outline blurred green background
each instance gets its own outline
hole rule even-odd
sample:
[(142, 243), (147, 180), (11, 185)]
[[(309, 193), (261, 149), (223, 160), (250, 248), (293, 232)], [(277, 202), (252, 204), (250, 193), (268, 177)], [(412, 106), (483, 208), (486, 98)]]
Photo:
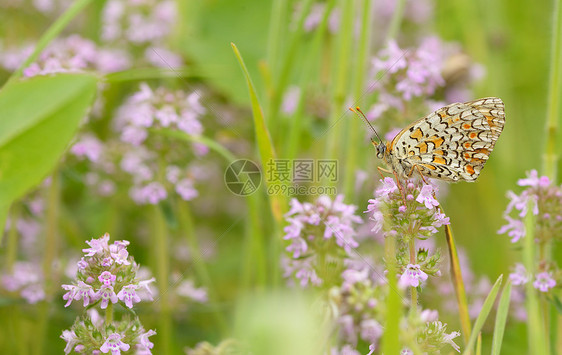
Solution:
[[(504, 223), (502, 215), (507, 203), (506, 190), (519, 191), (516, 182), (530, 169), (541, 171), (545, 137), (545, 123), (551, 39), (552, 2), (543, 0), (534, 2), (519, 0), (509, 1), (463, 0), (453, 1), (439, 0), (434, 2), (434, 14), (427, 26), (428, 34), (435, 33), (444, 40), (457, 42), (472, 59), (484, 67), (487, 75), (474, 87), (474, 98), (496, 96), (504, 99), (506, 110), (506, 126), (478, 182), (452, 184), (443, 205), (451, 220), (459, 245), (465, 249), (474, 271), (495, 280), (500, 273), (506, 275), (515, 261), (520, 259), (519, 252), (505, 235), (499, 236), (496, 232)], [(288, 35), (278, 39), (276, 47), (272, 47), (271, 28), (277, 15), (271, 8), (283, 2), (255, 0), (219, 0), (197, 1), (177, 0), (180, 18), (171, 43), (186, 57), (191, 80), (209, 85), (223, 101), (242, 107), (244, 119), (233, 125), (238, 131), (249, 134), (248, 140), (253, 142), (251, 117), (246, 83), (230, 44), (235, 43), (242, 55), (258, 90), (259, 98), (266, 112), (272, 96), (270, 80), (278, 81), (282, 64), (288, 54), (294, 59), (287, 78), (289, 83), (298, 84), (306, 77), (305, 87), (318, 88), (330, 81), (325, 69), (328, 56), (336, 57), (329, 49), (311, 54), (313, 39), (309, 37), (292, 47), (289, 26), (284, 25)], [(0, 13), (0, 32), (3, 46), (36, 38), (49, 26), (49, 19), (23, 12), (3, 8)], [(362, 137), (365, 126), (349, 123), (356, 118), (342, 106), (336, 115), (343, 117), (334, 129), (339, 135), (341, 147), (347, 144), (361, 145), (357, 168), (368, 171), (369, 177), (365, 191), (372, 191), (379, 177), (375, 168), (377, 164), (375, 151), (366, 140), (348, 142), (344, 134), (352, 128), (360, 128)], [(236, 244), (245, 230), (243, 223), (237, 223), (231, 233), (237, 237), (225, 238), (219, 245), (222, 264), (210, 267), (217, 284), (222, 284), (224, 295), (234, 288), (230, 266), (236, 265), (240, 246)], [(329, 134), (324, 134), (327, 125), (306, 117), (297, 157), (306, 158), (326, 158), (325, 147)], [(98, 32), (99, 15), (105, 1), (93, 2), (72, 28), (81, 28), (95, 40)], [(526, 346), (523, 325), (514, 325), (506, 330), (504, 354), (525, 353)], [(288, 151), (285, 145), (289, 131), (281, 122), (280, 132), (272, 131), (275, 147), (281, 159)], [(206, 221), (218, 237), (233, 221), (220, 214)], [(94, 235), (98, 234), (99, 221), (105, 221), (107, 216), (94, 216), (85, 228)], [(366, 208), (369, 195), (359, 194), (346, 201), (358, 205), (361, 212)], [(336, 3), (341, 8), (350, 4), (360, 13), (358, 2), (342, 0)], [(336, 157), (343, 168), (347, 162), (342, 149)], [(191, 338), (198, 339), (200, 329), (180, 329), (189, 332)], [(265, 232), (271, 231), (269, 215), (263, 221)], [(353, 78), (357, 67), (351, 64), (346, 73)], [(353, 59), (358, 49), (352, 46), (348, 54)], [(63, 323), (70, 324), (74, 314), (68, 314)], [(257, 159), (257, 150), (250, 150), (250, 159)], [(261, 196), (258, 206), (266, 206), (265, 197)], [(344, 91), (351, 93), (354, 89), (349, 83)], [(382, 48), (373, 45), (372, 55)], [(217, 194), (229, 193), (221, 187)], [(204, 323), (208, 321), (202, 314), (199, 320)], [(305, 73), (309, 67), (315, 68), (312, 73)], [(61, 332), (53, 329), (53, 338)], [(6, 79), (9, 73), (3, 73), (1, 79)], [(235, 133), (217, 132), (215, 139), (218, 135)], [(75, 241), (75, 247), (79, 247), (81, 241)], [(305, 98), (313, 103), (315, 97)]]

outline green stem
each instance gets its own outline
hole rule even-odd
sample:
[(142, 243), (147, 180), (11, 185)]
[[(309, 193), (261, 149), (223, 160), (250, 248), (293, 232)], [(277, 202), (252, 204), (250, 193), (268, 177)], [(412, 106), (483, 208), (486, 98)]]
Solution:
[(336, 129), (335, 125), (337, 124), (342, 114), (347, 112), (343, 107), (349, 84), (350, 56), (352, 46), (353, 34), (353, 0), (341, 0), (338, 7), (342, 10), (342, 17), (341, 28), (338, 37), (336, 57), (336, 64), (334, 74), (334, 79), (330, 112), (329, 127), (326, 149), (329, 158), (331, 158), (339, 156), (339, 144), (341, 140), (341, 130)]
[(199, 244), (194, 228), (194, 224), (191, 212), (188, 203), (182, 200), (178, 200), (177, 207), (178, 219), (187, 241), (192, 259), (193, 266), (198, 278), (208, 291), (209, 299), (209, 304), (211, 308), (219, 329), (220, 329), (224, 335), (226, 332), (227, 325), (222, 313), (217, 306), (218, 305), (217, 292), (205, 263), (204, 256)]
[[(544, 325), (540, 317), (541, 314), (538, 297), (538, 292), (533, 286), (533, 282), (527, 282), (526, 287), (526, 309), (528, 318), (527, 325), (528, 342), (529, 348), (529, 353), (538, 354), (548, 354), (547, 349), (547, 345), (548, 337), (545, 333)], [(523, 249), (523, 259), (525, 267), (528, 273), (535, 274), (537, 270), (535, 262), (536, 258), (535, 241), (535, 233), (536, 221), (533, 213), (528, 212), (524, 220), (525, 226), (525, 233)], [(529, 201), (528, 211), (532, 211), (532, 201)]]
[[(410, 264), (415, 265), (416, 261), (415, 238), (412, 238), (409, 242), (409, 248)], [(417, 311), (417, 305), (418, 301), (417, 296), (417, 289), (416, 287), (412, 287), (410, 288), (411, 292), (411, 310), (413, 311)]]
[(396, 39), (399, 30), (402, 22), (405, 5), (406, 0), (397, 0), (395, 4), (396, 4), (395, 8), (387, 34), (387, 42)]
[(267, 275), (268, 265), (265, 258), (268, 253), (264, 245), (263, 235), (264, 235), (262, 220), (263, 216), (261, 212), (263, 208), (260, 194), (256, 193), (246, 197), (248, 207), (247, 222), (246, 226), (244, 244), (244, 261), (242, 276), (243, 274), (243, 284), (251, 289), (253, 285), (259, 289), (265, 289), (267, 282)]
[(290, 37), (289, 44), (280, 69), (279, 73), (275, 79), (273, 90), (269, 104), (267, 121), (270, 131), (275, 138), (274, 141), (278, 142), (281, 137), (278, 116), (280, 106), (282, 101), (283, 95), (289, 82), (291, 71), (294, 67), (297, 51), (301, 42), (304, 31), (304, 22), (310, 11), (313, 1), (311, 0), (306, 0), (301, 3), (302, 7), (300, 16), (296, 23), (296, 28)]
[(4, 266), (8, 272), (11, 272), (14, 264), (17, 258), (18, 252), (18, 242), (19, 238), (17, 230), (17, 221), (19, 220), (21, 212), (21, 207), (20, 203), (15, 202), (11, 207), (10, 216), (10, 220), (11, 224), (9, 229), (7, 242), (6, 249), (6, 255), (5, 262)]
[(31, 63), (35, 62), (41, 53), (53, 39), (55, 39), (66, 27), (92, 0), (75, 0), (72, 4), (47, 30), (37, 43), (32, 53), (20, 66), (12, 75), (9, 79), (10, 82), (19, 78), (22, 74), (24, 69), (28, 67)]
[(295, 159), (300, 149), (299, 145), (301, 136), (301, 132), (305, 116), (304, 112), (307, 104), (306, 98), (311, 90), (309, 87), (311, 82), (317, 79), (311, 79), (313, 74), (317, 73), (317, 69), (319, 60), (319, 56), (326, 33), (329, 16), (335, 5), (335, 0), (329, 0), (326, 4), (325, 11), (321, 21), (315, 32), (311, 45), (305, 47), (310, 48), (307, 54), (307, 58), (300, 74), (299, 86), (301, 89), (301, 93), (297, 110), (291, 119), (291, 123), (288, 141), (287, 139), (284, 151), (287, 159)]
[(105, 324), (108, 325), (112, 324), (113, 320), (113, 304), (110, 302), (109, 302), (105, 311)]
[(160, 310), (159, 321), (159, 352), (165, 354), (170, 354), (172, 347), (172, 328), (171, 309), (169, 297), (171, 291), (168, 277), (170, 268), (169, 263), (170, 258), (169, 251), (169, 240), (166, 226), (165, 217), (159, 205), (154, 205), (151, 210), (152, 222), (152, 244), (154, 248), (156, 267), (156, 274), (157, 284), (160, 292), (159, 301)]
[[(361, 31), (359, 41), (359, 46), (354, 69), (355, 76), (354, 81), (354, 104), (358, 106), (362, 106), (365, 89), (365, 82), (371, 38), (371, 15), (372, 1), (368, 0), (363, 0), (363, 6), (361, 12)], [(346, 198), (350, 201), (354, 201), (355, 174), (359, 165), (358, 160), (359, 151), (364, 148), (359, 143), (361, 140), (361, 133), (364, 131), (360, 129), (359, 120), (354, 118), (347, 121), (348, 131), (347, 147), (345, 165), (344, 191)]]
[(276, 73), (278, 72), (279, 53), (282, 50), (281, 42), (283, 26), (287, 23), (286, 20), (288, 7), (290, 2), (283, 0), (273, 0), (272, 9), (270, 19), (270, 23), (267, 46), (267, 63), (269, 67), (269, 71)]
[(562, 83), (562, 7), (559, 0), (554, 0), (554, 6), (552, 32), (551, 53), (549, 82), (547, 107), (546, 128), (546, 141), (543, 159), (543, 174), (549, 177), (554, 183), (557, 178), (557, 165), (559, 153), (559, 145), (557, 141), (560, 116), (560, 103)]
[(399, 337), (399, 324), (401, 317), (401, 298), (397, 284), (396, 277), (396, 253), (395, 238), (391, 237), (386, 237), (384, 246), (385, 248), (385, 257), (386, 267), (388, 271), (387, 275), (388, 285), (388, 291), (386, 303), (386, 311), (385, 324), (381, 347), (384, 354), (399, 354), (400, 350)]
[(52, 267), (57, 255), (59, 239), (58, 236), (58, 225), (60, 202), (60, 197), (59, 174), (56, 168), (54, 172), (51, 176), (51, 181), (46, 194), (47, 205), (46, 212), (46, 225), (44, 245), (43, 264), (42, 266), (44, 279), (45, 299), (39, 307), (39, 316), (37, 336), (35, 344), (36, 345), (34, 353), (37, 355), (43, 354), (45, 347), (45, 343), (48, 325), (49, 312), (52, 301), (51, 301), (54, 291), (55, 282), (59, 279), (54, 275)]

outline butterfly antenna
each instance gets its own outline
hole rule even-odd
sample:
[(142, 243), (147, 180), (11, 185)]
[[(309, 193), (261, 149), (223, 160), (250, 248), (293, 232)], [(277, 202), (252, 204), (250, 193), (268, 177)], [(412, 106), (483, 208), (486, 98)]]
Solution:
[(377, 138), (378, 138), (380, 143), (382, 143), (382, 140), (373, 126), (368, 120), (365, 115), (358, 106), (355, 109), (351, 108), (349, 108), (349, 110), (355, 113), (358, 113), (359, 115), (370, 128), (375, 134)]

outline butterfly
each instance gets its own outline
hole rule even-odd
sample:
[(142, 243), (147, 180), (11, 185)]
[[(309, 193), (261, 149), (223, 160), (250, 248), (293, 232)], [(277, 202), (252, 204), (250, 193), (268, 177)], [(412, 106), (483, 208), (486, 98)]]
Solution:
[(462, 103), (454, 103), (441, 108), (430, 114), (414, 122), (402, 130), (389, 142), (383, 142), (363, 114), (363, 118), (379, 138), (379, 142), (371, 141), (377, 150), (377, 157), (385, 162), (392, 170), (378, 169), (381, 171), (394, 174), (397, 180), (410, 178), (417, 172), (425, 182), (424, 177), (433, 178), (452, 182), (463, 181), (472, 182), (476, 180), (494, 148), (496, 142), (503, 129), (505, 122), (504, 102), (495, 96)]

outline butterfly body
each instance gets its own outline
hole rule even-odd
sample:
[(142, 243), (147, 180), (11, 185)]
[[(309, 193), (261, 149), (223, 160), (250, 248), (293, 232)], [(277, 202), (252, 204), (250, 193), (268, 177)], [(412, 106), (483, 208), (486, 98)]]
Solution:
[(477, 179), (495, 144), (504, 126), (505, 120), (504, 105), (501, 99), (494, 97), (490, 97), (463, 103), (454, 103), (446, 106), (416, 121), (401, 131), (389, 142), (376, 144), (378, 157), (384, 160), (394, 173), (401, 179), (409, 179), (414, 174), (452, 182), (461, 181), (473, 182)]

